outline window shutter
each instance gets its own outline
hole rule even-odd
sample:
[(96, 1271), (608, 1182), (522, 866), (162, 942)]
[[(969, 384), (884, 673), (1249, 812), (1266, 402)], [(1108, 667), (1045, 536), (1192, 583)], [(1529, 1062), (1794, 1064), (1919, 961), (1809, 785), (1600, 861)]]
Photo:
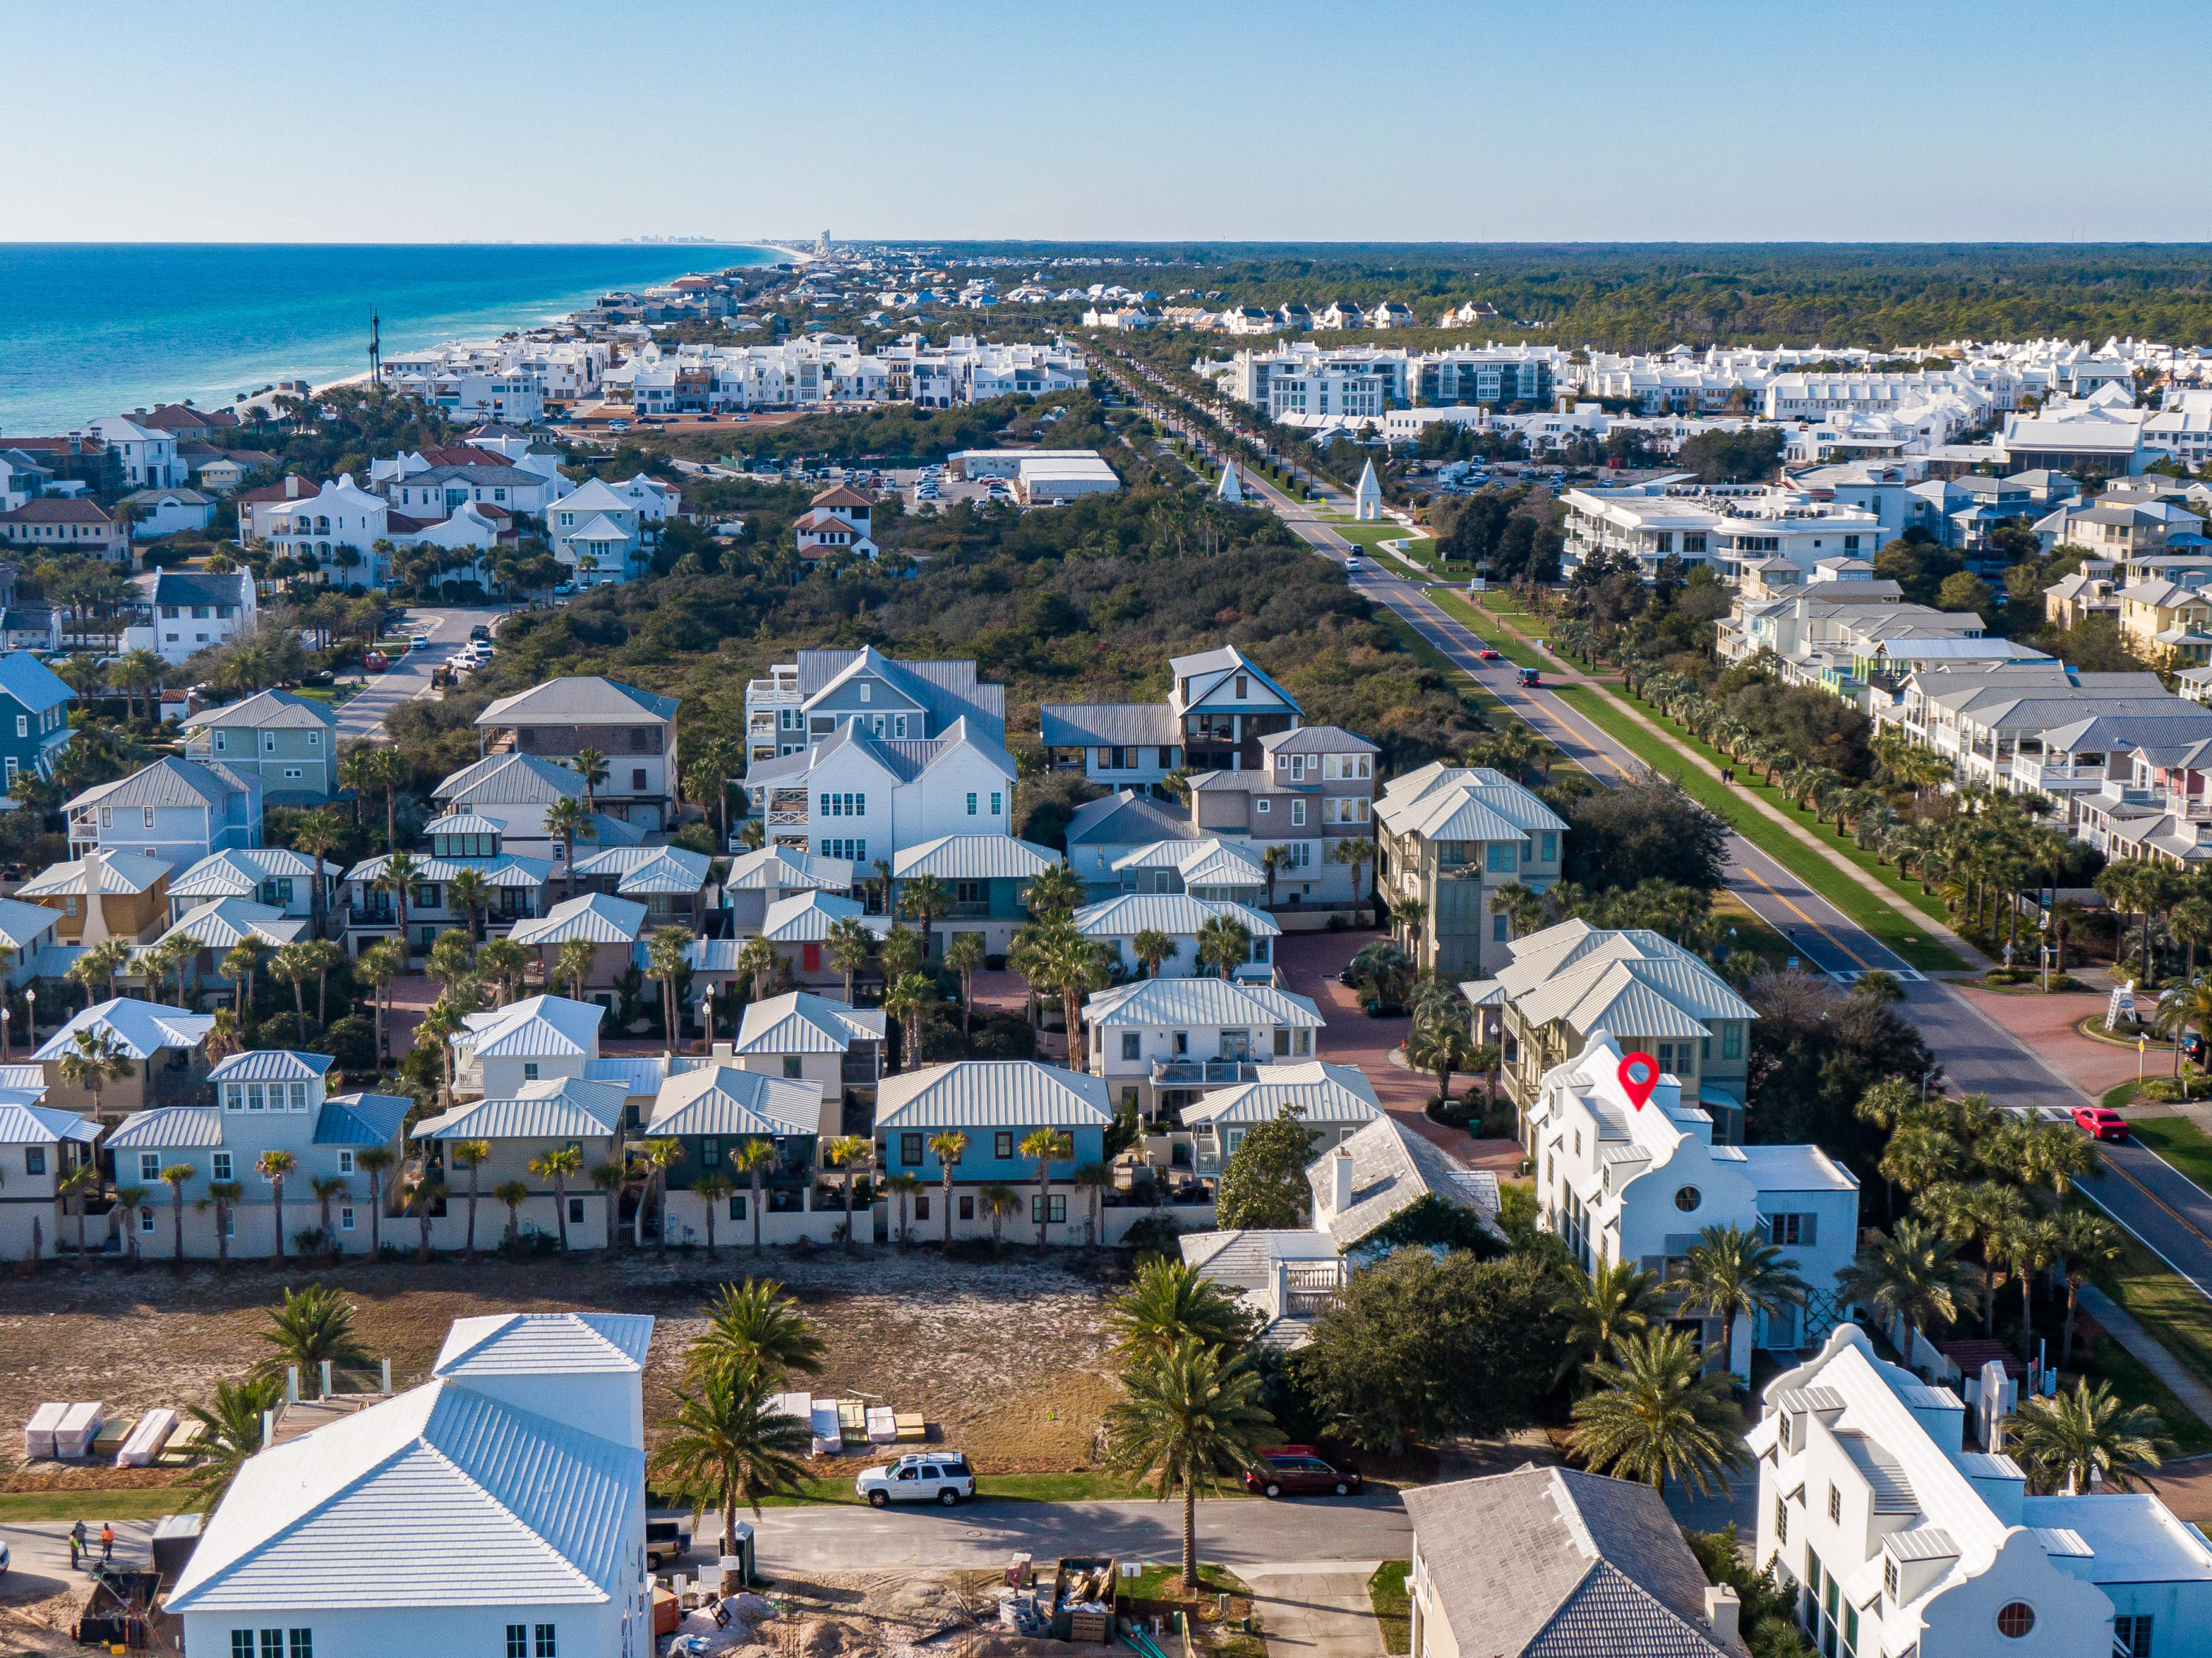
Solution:
[(1815, 1243), (1817, 1232), (1817, 1213), (1808, 1212), (1801, 1216), (1800, 1247), (1811, 1247)]

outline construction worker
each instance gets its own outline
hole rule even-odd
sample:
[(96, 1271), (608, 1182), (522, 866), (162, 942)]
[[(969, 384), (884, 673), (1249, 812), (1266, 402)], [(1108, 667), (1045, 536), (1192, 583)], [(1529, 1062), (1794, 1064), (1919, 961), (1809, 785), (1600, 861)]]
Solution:
[(88, 1536), (88, 1527), (81, 1518), (75, 1524), (69, 1535), (72, 1571), (80, 1568), (81, 1557), (85, 1548)]
[(103, 1564), (112, 1563), (112, 1553), (116, 1538), (116, 1534), (112, 1521), (105, 1521), (100, 1530), (100, 1537), (103, 1550)]

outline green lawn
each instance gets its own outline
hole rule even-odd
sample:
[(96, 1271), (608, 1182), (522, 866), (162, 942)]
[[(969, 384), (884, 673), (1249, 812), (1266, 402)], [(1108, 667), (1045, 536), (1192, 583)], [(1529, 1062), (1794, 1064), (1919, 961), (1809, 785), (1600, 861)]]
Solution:
[[(2199, 1186), (2212, 1191), (2212, 1137), (2185, 1118), (2133, 1119), (2129, 1125), (2132, 1137)], [(2131, 1095), (2135, 1085), (2126, 1085)]]
[(2107, 1337), (2094, 1342), (2089, 1353), (2097, 1371), (2126, 1405), (2147, 1405), (2162, 1418), (2178, 1455), (2194, 1456), (2212, 1450), (2212, 1429), (2125, 1348)]
[(1499, 718), (1517, 719), (1517, 716), (1443, 653), (1441, 649), (1394, 611), (1379, 605), (1374, 610), (1373, 619), (1392, 634), (1400, 649), (1415, 656), (1419, 661), (1444, 675), (1467, 700), (1477, 706), (1493, 727)]
[(85, 1520), (95, 1533), (101, 1520), (150, 1520), (179, 1512), (189, 1504), (192, 1494), (170, 1487), (112, 1490), (63, 1490), (0, 1493), (0, 1523)]
[[(1167, 1563), (1148, 1563), (1146, 1570), (1135, 1576), (1118, 1579), (1117, 1599), (1154, 1600), (1182, 1598), (1180, 1558)], [(1245, 1583), (1223, 1566), (1200, 1561), (1199, 1576), (1206, 1592), (1243, 1595), (1248, 1593)]]
[(1461, 592), (1439, 588), (1429, 590), (1427, 596), (1453, 618), (1478, 632), (1486, 643), (1495, 649), (1517, 667), (1542, 669), (1557, 664), (1498, 625), (1497, 619), (1477, 610)]
[[(2120, 1259), (2096, 1271), (2094, 1283), (2138, 1321), (2171, 1354), (2212, 1386), (2212, 1301), (2166, 1265), (2148, 1246), (2122, 1228)], [(2092, 1201), (2079, 1186), (2075, 1202)]]
[(1406, 1581), (1410, 1570), (1409, 1560), (1384, 1561), (1370, 1576), (1367, 1588), (1385, 1654), (1407, 1654), (1410, 1649), (1410, 1601)]
[(1827, 899), (1845, 916), (1915, 968), (1925, 971), (1954, 971), (1963, 966), (1951, 952), (1926, 936), (1919, 925), (1843, 875), (1822, 856), (1742, 799), (1746, 785), (1728, 785), (1691, 766), (1667, 741), (1639, 723), (1594, 686), (1570, 686), (1553, 693), (1612, 735), (1652, 768), (1678, 777), (1685, 790), (1726, 820), (1738, 832)]

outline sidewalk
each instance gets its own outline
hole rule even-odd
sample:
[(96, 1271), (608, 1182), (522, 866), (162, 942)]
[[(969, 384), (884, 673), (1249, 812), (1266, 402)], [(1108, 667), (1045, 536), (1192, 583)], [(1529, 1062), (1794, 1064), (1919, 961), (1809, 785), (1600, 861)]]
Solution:
[(2205, 1423), (2212, 1424), (2212, 1389), (2162, 1346), (2121, 1307), (2094, 1285), (2085, 1285), (2079, 1293), (2080, 1307), (2112, 1338), (2140, 1361)]

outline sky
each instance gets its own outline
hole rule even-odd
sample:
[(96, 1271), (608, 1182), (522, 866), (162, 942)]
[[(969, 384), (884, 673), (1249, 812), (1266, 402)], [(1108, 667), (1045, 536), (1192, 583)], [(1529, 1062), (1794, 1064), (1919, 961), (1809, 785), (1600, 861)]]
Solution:
[(1521, 0), (1516, 4), (1213, 0), (967, 0), (698, 5), (382, 0), (373, 5), (40, 2), (8, 9), (9, 110), (0, 136), (12, 188), (0, 241), (604, 241), (644, 235), (917, 240), (1524, 241), (2203, 241), (2212, 237), (2212, 170), (2195, 151), (2212, 107), (2212, 32), (2204, 0), (1699, 3), (1699, 0)]

